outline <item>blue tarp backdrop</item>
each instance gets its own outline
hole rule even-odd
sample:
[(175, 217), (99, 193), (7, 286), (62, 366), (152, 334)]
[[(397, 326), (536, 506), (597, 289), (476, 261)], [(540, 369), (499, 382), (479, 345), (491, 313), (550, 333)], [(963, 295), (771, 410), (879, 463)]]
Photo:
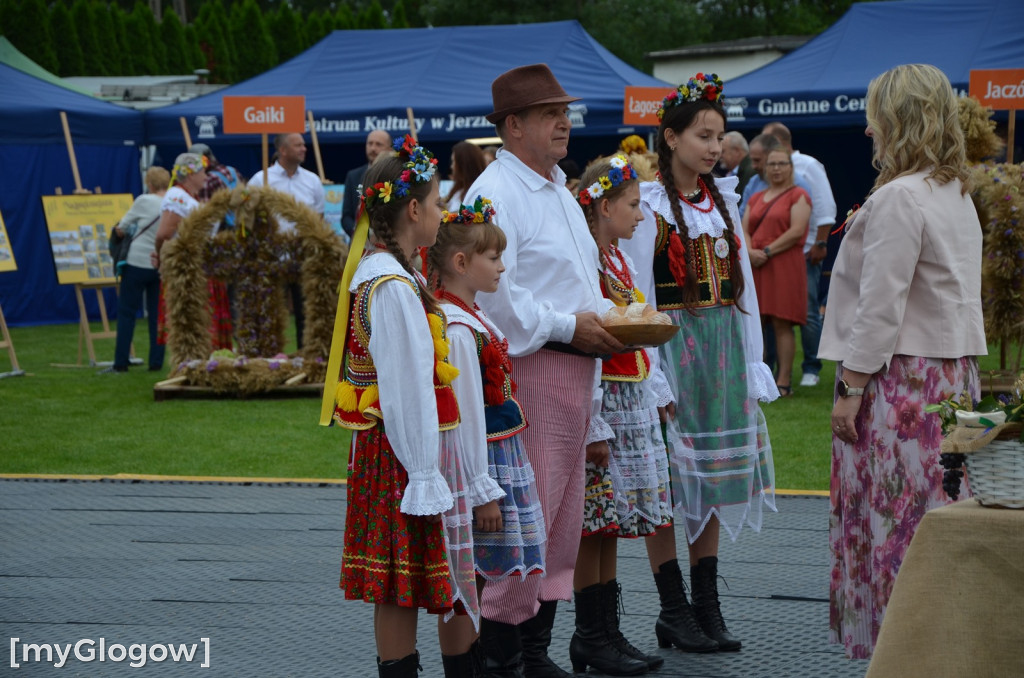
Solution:
[[(57, 186), (69, 195), (75, 187), (59, 113), (66, 112), (83, 187), (92, 190), (99, 186), (103, 193), (130, 193), (136, 196), (141, 190), (138, 144), (142, 142), (143, 128), (141, 113), (73, 92), (0, 64), (0, 168), (4, 168), (4, 177), (0, 184), (0, 206), (18, 267), (16, 272), (0, 273), (0, 299), (7, 322), (12, 325), (74, 322), (79, 316), (73, 285), (58, 285), (40, 196), (54, 194)], [(98, 314), (95, 292), (85, 295), (90, 314)], [(117, 308), (112, 293), (107, 298), (108, 311)]]
[(216, 149), (233, 145), (256, 146), (259, 136), (222, 134), (222, 97), (250, 95), (303, 95), (314, 119), (320, 144), (362, 144), (368, 132), (381, 128), (395, 136), (409, 131), (406, 107), (413, 108), (420, 141), (428, 143), (494, 135), (494, 127), (482, 117), (492, 111), (491, 82), (501, 73), (520, 64), (547, 63), (568, 93), (582, 100), (570, 106), (574, 136), (616, 136), (621, 129), (624, 86), (661, 86), (665, 83), (627, 65), (594, 40), (576, 20), (524, 25), (475, 26), (405, 29), (335, 31), (314, 46), (284, 64), (244, 82), (186, 102), (146, 112), (147, 140), (159, 145), (183, 143), (179, 117), (185, 117), (193, 141), (204, 141)]
[[(749, 140), (769, 121), (782, 120), (794, 134), (794, 147), (819, 159), (825, 164), (838, 206), (838, 224), (843, 222), (847, 209), (864, 200), (877, 174), (871, 167), (871, 141), (863, 135), (866, 124), (864, 100), (869, 82), (880, 73), (903, 63), (928, 63), (942, 69), (958, 92), (967, 93), (970, 70), (1024, 67), (1024, 0), (895, 0), (884, 2), (855, 3), (834, 25), (795, 51), (755, 71), (725, 84), (725, 99), (729, 128), (742, 130)], [(1006, 121), (1006, 112), (996, 113), (996, 119)]]
[(956, 90), (967, 93), (970, 70), (1024, 67), (1024, 3), (1019, 0), (901, 0), (857, 3), (831, 27), (789, 55), (730, 82), (725, 92), (731, 127), (758, 127), (771, 120), (780, 120), (792, 128), (808, 129), (864, 126), (864, 100), (869, 82), (880, 73), (903, 63), (928, 63), (944, 71)]

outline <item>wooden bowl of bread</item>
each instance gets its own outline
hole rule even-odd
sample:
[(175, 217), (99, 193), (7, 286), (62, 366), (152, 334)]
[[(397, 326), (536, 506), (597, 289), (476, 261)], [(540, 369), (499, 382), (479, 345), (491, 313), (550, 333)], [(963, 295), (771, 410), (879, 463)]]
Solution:
[(610, 308), (601, 318), (602, 325), (606, 331), (628, 347), (648, 347), (658, 346), (667, 342), (675, 335), (679, 327), (673, 324), (669, 316), (656, 310), (643, 302)]

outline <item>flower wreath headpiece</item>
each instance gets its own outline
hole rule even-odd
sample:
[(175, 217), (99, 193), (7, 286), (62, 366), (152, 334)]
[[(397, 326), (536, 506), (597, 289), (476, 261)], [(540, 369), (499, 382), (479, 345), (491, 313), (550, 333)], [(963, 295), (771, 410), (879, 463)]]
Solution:
[(603, 195), (605, 191), (618, 186), (625, 181), (636, 179), (637, 174), (624, 155), (617, 154), (610, 159), (611, 168), (607, 175), (599, 177), (597, 181), (580, 191), (577, 198), (581, 205), (588, 205)]
[(657, 112), (657, 116), (660, 121), (668, 109), (685, 102), (694, 102), (704, 99), (714, 103), (721, 100), (724, 87), (723, 81), (715, 74), (698, 73), (685, 83), (680, 85), (664, 98), (662, 106)]
[(197, 154), (181, 154), (195, 157), (187, 157), (184, 162), (174, 165), (171, 172), (171, 180), (169, 185), (173, 186), (183, 180), (187, 177), (200, 171), (207, 169), (209, 163), (208, 159), (205, 155)]
[(485, 223), (490, 223), (495, 211), (490, 200), (482, 196), (478, 196), (472, 205), (461, 204), (459, 210), (454, 212), (442, 211), (442, 223), (480, 224)]
[(379, 200), (387, 204), (393, 198), (403, 198), (407, 195), (412, 183), (424, 183), (431, 180), (436, 170), (437, 161), (432, 153), (419, 145), (408, 133), (404, 138), (396, 139), (393, 146), (397, 156), (405, 161), (399, 179), (393, 182), (389, 181), (381, 182), (366, 188), (363, 193), (364, 203), (369, 207)]

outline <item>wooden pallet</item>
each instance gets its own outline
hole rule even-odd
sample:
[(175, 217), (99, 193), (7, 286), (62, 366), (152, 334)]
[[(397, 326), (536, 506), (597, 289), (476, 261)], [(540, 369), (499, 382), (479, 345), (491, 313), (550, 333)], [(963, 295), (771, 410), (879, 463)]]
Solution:
[(188, 399), (192, 400), (207, 399), (276, 399), (299, 398), (322, 398), (323, 384), (283, 384), (270, 390), (256, 393), (226, 392), (219, 392), (210, 387), (198, 386), (184, 384), (185, 377), (176, 377), (159, 382), (154, 385), (154, 400), (158, 402), (175, 399)]

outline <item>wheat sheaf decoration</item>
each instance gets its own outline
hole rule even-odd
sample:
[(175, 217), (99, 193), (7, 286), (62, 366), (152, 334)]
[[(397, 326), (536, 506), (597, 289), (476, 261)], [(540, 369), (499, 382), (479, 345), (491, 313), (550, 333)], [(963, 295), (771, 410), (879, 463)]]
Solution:
[[(161, 273), (165, 293), (168, 346), (172, 363), (171, 376), (185, 376), (189, 385), (206, 386), (218, 392), (254, 393), (268, 390), (304, 373), (303, 383), (322, 383), (333, 331), (338, 285), (348, 248), (318, 215), (286, 193), (263, 187), (239, 187), (220, 192), (182, 221), (176, 238), (166, 244), (161, 253)], [(208, 282), (213, 277), (234, 289), (235, 328), (235, 350), (212, 351)], [(284, 295), (285, 284), (298, 282), (302, 284), (305, 316), (304, 345), (296, 356), (283, 356), (288, 318)], [(230, 211), (235, 213), (235, 228), (212, 235), (215, 227)], [(285, 233), (280, 231), (278, 219), (294, 222), (295, 230)]]
[[(996, 123), (991, 118), (994, 111), (969, 96), (959, 99), (959, 122), (965, 138), (966, 158), (972, 166), (971, 176), (972, 194), (983, 230), (982, 301), (986, 335), (989, 341), (999, 342), (1004, 346), (1024, 344), (1024, 168), (1020, 164), (998, 163), (992, 160), (1003, 152), (1005, 144), (995, 131)], [(1012, 365), (1007, 365), (1015, 375), (1020, 369), (1020, 352)]]

